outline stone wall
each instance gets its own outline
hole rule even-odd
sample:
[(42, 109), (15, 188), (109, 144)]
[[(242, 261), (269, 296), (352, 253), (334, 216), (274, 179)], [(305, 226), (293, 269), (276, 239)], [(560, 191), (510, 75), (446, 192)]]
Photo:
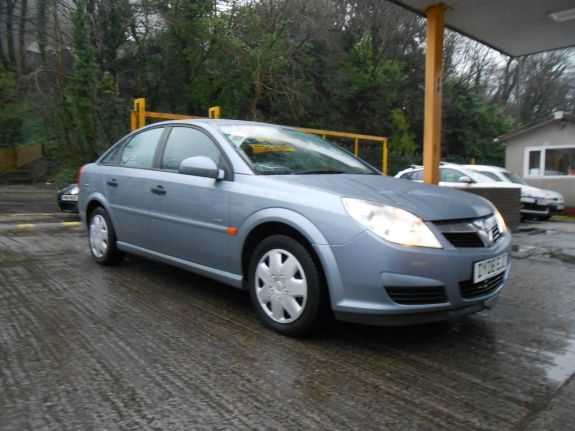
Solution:
[(483, 197), (491, 201), (501, 214), (503, 217), (508, 227), (512, 230), (516, 229), (519, 225), (521, 218), (520, 212), (521, 208), (520, 198), (521, 196), (521, 192), (519, 187), (515, 188), (477, 187), (472, 188), (462, 189), (463, 190)]

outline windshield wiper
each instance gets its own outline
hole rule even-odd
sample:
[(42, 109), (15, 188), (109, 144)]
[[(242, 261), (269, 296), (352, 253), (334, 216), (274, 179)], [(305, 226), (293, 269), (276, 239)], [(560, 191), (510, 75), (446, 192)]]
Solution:
[(346, 171), (338, 170), (329, 170), (325, 169), (327, 170), (316, 170), (302, 171), (296, 172), (293, 174), (300, 175), (321, 174), (342, 174), (347, 173)]

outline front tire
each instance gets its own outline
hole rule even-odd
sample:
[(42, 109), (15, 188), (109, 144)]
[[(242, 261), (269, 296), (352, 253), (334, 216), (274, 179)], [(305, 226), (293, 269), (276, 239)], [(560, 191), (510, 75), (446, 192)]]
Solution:
[(318, 268), (313, 258), (303, 245), (294, 239), (284, 235), (274, 235), (263, 240), (256, 248), (251, 259), (249, 269), (249, 289), (252, 302), (259, 316), (268, 327), (283, 335), (292, 336), (302, 335), (310, 331), (319, 319), (323, 299), (322, 279)]
[(98, 207), (90, 214), (89, 231), (89, 246), (92, 256), (97, 263), (101, 265), (115, 265), (121, 262), (125, 256), (125, 253), (117, 249), (116, 244), (116, 236), (111, 222), (107, 213), (104, 208)]

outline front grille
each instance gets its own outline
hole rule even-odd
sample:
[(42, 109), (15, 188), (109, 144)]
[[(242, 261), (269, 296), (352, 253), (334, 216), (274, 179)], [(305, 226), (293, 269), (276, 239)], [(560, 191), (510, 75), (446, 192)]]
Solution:
[(497, 224), (495, 224), (492, 228), (492, 233), (493, 243), (497, 242), (501, 236), (501, 233)]
[(489, 278), (480, 282), (474, 284), (472, 280), (463, 281), (459, 283), (462, 296), (465, 298), (471, 298), (488, 294), (495, 290), (503, 283), (505, 272), (502, 273)]
[(415, 305), (432, 304), (447, 303), (447, 298), (445, 292), (444, 287), (429, 286), (419, 287), (403, 287), (387, 286), (386, 290), (391, 299), (398, 304), (407, 305)]
[(476, 232), (447, 232), (443, 234), (451, 244), (456, 247), (484, 247), (484, 244)]
[(493, 246), (502, 236), (494, 216), (486, 218), (469, 219), (458, 221), (436, 222), (436, 225), (445, 237), (454, 247), (463, 248), (480, 248)]

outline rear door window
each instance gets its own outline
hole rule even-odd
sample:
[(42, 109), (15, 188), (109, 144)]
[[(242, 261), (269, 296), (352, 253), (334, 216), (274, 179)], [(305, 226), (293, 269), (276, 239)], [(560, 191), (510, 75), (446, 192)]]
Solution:
[(152, 168), (153, 166), (155, 153), (162, 134), (164, 130), (163, 126), (157, 128), (149, 129), (137, 134), (125, 145), (120, 161), (121, 166), (141, 168)]

